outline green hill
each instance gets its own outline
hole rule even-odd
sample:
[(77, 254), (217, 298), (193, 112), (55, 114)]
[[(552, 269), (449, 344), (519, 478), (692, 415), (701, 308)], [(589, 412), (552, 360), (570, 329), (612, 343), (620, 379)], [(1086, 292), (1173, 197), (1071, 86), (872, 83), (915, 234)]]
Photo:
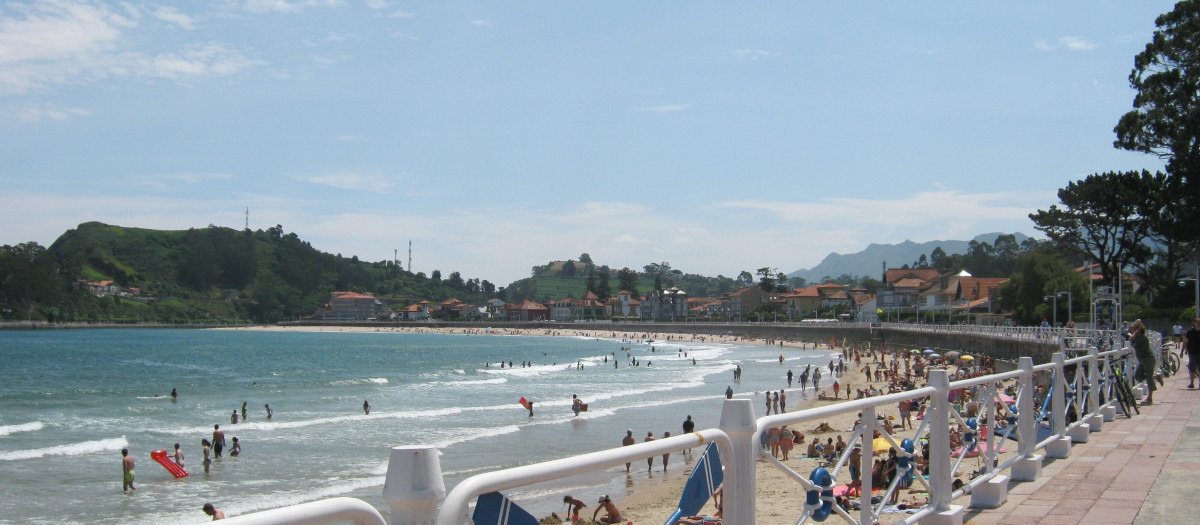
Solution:
[[(0, 318), (74, 321), (113, 320), (170, 322), (214, 319), (271, 322), (313, 314), (328, 300), (331, 292), (341, 290), (371, 293), (399, 307), (424, 299), (436, 302), (453, 297), (480, 305), (497, 292), (491, 282), (462, 278), (456, 271), (443, 281), (437, 273), (429, 277), (400, 270), (390, 261), (370, 263), (318, 251), (292, 233), (284, 234), (281, 226), (255, 231), (215, 227), (174, 231), (127, 228), (91, 222), (66, 232), (47, 249), (33, 243), (0, 247)], [(120, 294), (98, 297), (88, 290), (86, 282), (112, 281), (124, 291)]]

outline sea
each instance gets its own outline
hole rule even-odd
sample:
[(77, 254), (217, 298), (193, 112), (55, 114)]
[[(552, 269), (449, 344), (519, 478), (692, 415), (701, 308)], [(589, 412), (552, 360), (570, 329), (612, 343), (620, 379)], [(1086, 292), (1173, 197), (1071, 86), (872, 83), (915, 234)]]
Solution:
[[(0, 487), (0, 523), (198, 523), (210, 520), (200, 509), (208, 501), (231, 516), (337, 496), (359, 497), (388, 515), (382, 492), (391, 447), (417, 445), (437, 447), (447, 490), (471, 475), (619, 446), (627, 428), (641, 442), (647, 433), (679, 435), (685, 416), (692, 415), (697, 429), (717, 427), (726, 388), (753, 398), (756, 414), (763, 415), (763, 391), (787, 388), (786, 371), (826, 365), (836, 355), (828, 350), (783, 348), (760, 342), (671, 340), (647, 334), (633, 341), (596, 330), (597, 337), (502, 335), (482, 328), (479, 335), (422, 333), (411, 330), (368, 332), (328, 329), (314, 332), (134, 328), (128, 329), (0, 331)], [(618, 498), (644, 484), (684, 480), (693, 456), (676, 454), (664, 474), (658, 457), (651, 472), (641, 460), (628, 475), (622, 467), (509, 491), (508, 496), (539, 518), (563, 511), (562, 496), (567, 493), (593, 506), (602, 493)], [(201, 439), (210, 437), (215, 423), (241, 443), (242, 454), (215, 460), (209, 474), (203, 472)], [(149, 457), (153, 450), (173, 450), (175, 442), (184, 450), (189, 477), (177, 479)], [(126, 447), (136, 460), (136, 492), (122, 493), (120, 450)], [(801, 392), (797, 383), (787, 390), (791, 407), (813, 392)], [(572, 393), (590, 406), (577, 417), (571, 411)], [(231, 414), (247, 404), (248, 419), (231, 425)], [(523, 397), (534, 402), (533, 417), (517, 402)], [(732, 380), (737, 366), (744, 369), (740, 381)], [(267, 420), (266, 403), (275, 413)]]

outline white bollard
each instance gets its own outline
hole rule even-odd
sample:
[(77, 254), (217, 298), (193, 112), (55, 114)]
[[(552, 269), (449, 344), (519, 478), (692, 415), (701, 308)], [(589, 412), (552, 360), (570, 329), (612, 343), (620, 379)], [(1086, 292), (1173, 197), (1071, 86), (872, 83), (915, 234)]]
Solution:
[(731, 439), (734, 447), (732, 459), (724, 460), (736, 463), (735, 475), (725, 479), (725, 487), (723, 491), (724, 516), (731, 523), (754, 523), (756, 514), (755, 502), (756, 492), (756, 462), (759, 452), (759, 442), (753, 438), (757, 428), (754, 415), (753, 405), (749, 399), (724, 400), (719, 426)]
[(436, 521), (438, 505), (447, 496), (440, 466), (439, 453), (436, 448), (416, 446), (399, 446), (392, 448), (382, 496), (392, 509), (389, 518), (389, 525), (432, 525)]

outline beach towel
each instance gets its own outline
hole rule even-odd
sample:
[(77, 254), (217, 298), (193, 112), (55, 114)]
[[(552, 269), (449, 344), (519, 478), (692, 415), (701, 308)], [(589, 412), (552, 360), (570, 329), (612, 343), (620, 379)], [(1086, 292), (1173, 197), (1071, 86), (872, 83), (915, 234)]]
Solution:
[(697, 515), (723, 480), (723, 473), (719, 453), (715, 442), (709, 442), (685, 484), (678, 507), (663, 525), (674, 525), (683, 516)]

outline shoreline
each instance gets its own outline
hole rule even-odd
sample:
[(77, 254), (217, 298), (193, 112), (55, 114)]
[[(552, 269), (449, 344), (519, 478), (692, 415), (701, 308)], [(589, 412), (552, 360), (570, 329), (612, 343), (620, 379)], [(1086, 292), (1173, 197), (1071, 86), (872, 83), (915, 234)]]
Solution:
[[(276, 326), (253, 326), (211, 328), (217, 330), (247, 330), (277, 332), (299, 332), (408, 333), (483, 336), (584, 337), (623, 342), (652, 340), (667, 343), (717, 343), (772, 346), (791, 351), (801, 350), (836, 351), (827, 344), (809, 342), (721, 335), (695, 334), (690, 335), (579, 329), (490, 329), (455, 327), (372, 327)], [(664, 520), (676, 509), (685, 482), (695, 462), (686, 463), (680, 456), (679, 465), (665, 476), (659, 469), (647, 478), (647, 472), (636, 468), (625, 477), (625, 490), (612, 496), (625, 522), (648, 523)], [(798, 511), (794, 502), (806, 494), (788, 474), (770, 464), (756, 467), (756, 509), (758, 517), (768, 522), (796, 519)], [(806, 422), (793, 429), (805, 434), (805, 443), (817, 437), (824, 444), (828, 439), (847, 438), (852, 434), (857, 415), (845, 412), (824, 420), (835, 430), (831, 432), (815, 432), (818, 422)], [(788, 413), (843, 402), (848, 399), (823, 399), (783, 384), (780, 388), (790, 394)], [(785, 464), (803, 476), (816, 466), (817, 460), (804, 457), (807, 445), (796, 444)], [(844, 393), (856, 387), (874, 385), (849, 361), (844, 375), (837, 379)], [(581, 515), (581, 522), (591, 521), (586, 511), (596, 509), (593, 496), (575, 495), (588, 504)], [(880, 524), (894, 523), (909, 515), (902, 513), (885, 513), (880, 515)], [(555, 513), (538, 520), (546, 525), (560, 524), (563, 517)], [(878, 414), (898, 417), (898, 407), (880, 408)], [(848, 469), (844, 468), (838, 477), (841, 485), (849, 481)], [(711, 499), (701, 512), (709, 514), (717, 512)], [(902, 491), (901, 501), (925, 496)], [(970, 496), (964, 496), (954, 503), (965, 505)], [(973, 464), (964, 461), (961, 471)], [(758, 402), (760, 390), (751, 398)], [(888, 356), (896, 356), (893, 349), (886, 352)], [(911, 429), (897, 434), (912, 434)], [(693, 450), (693, 457), (700, 452)]]

